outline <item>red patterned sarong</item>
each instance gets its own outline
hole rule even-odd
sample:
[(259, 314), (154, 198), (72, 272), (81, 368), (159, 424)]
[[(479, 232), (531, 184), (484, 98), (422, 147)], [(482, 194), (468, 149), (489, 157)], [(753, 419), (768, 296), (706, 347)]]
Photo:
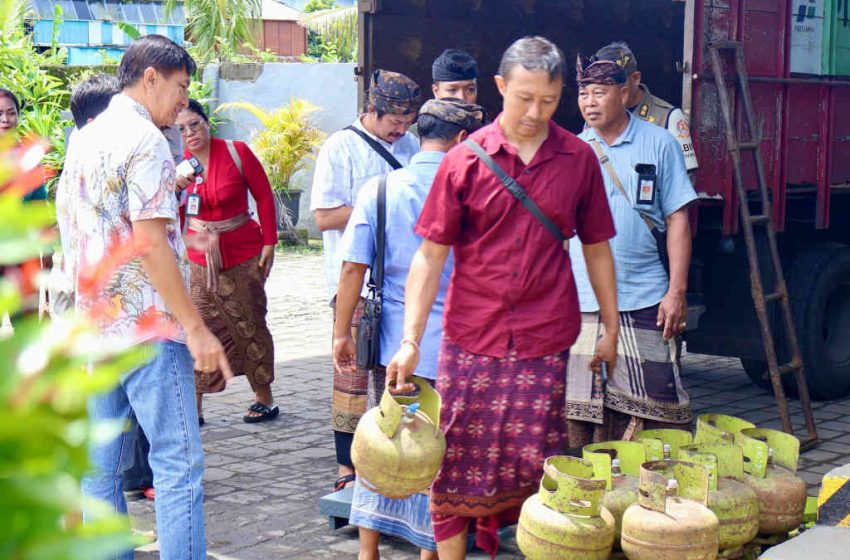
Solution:
[[(442, 398), (441, 428), (446, 437), (447, 453), (431, 491), (431, 507), (437, 541), (446, 540), (463, 530), (463, 522), (450, 522), (449, 518), (516, 518), (510, 510), (517, 509), (538, 489), (544, 458), (563, 452), (566, 437), (565, 416), (565, 385), (568, 351), (533, 359), (517, 359), (515, 352), (502, 359), (467, 352), (444, 336), (440, 357), (436, 387)], [(492, 535), (495, 523), (494, 519), (478, 519), (477, 525)]]

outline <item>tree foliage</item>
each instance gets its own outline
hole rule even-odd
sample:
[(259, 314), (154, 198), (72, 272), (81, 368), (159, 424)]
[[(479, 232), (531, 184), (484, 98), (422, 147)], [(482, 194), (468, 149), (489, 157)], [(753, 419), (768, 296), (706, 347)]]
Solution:
[[(338, 7), (332, 1), (324, 0), (314, 0), (305, 7), (305, 14), (299, 22), (319, 39), (313, 42), (314, 49), (307, 54), (326, 62), (346, 62), (357, 61), (357, 22), (358, 16), (357, 5), (346, 8)], [(315, 10), (310, 12), (307, 8)]]
[[(30, 36), (24, 29), (24, 21), (28, 13), (26, 0), (0, 0), (0, 74), (0, 86), (13, 92), (21, 103), (18, 131), (21, 137), (34, 136), (50, 140), (52, 150), (45, 162), (48, 168), (57, 171), (61, 169), (64, 159), (65, 140), (64, 128), (71, 125), (70, 121), (63, 119), (61, 113), (69, 93), (62, 80), (48, 73), (46, 69), (49, 65), (63, 64), (67, 58), (66, 49), (57, 47), (58, 28), (54, 27), (53, 47), (42, 54), (35, 49)], [(61, 9), (57, 5), (59, 18), (61, 21)]]
[[(256, 22), (261, 19), (262, 9), (262, 0), (184, 0), (184, 9), (188, 21), (187, 32), (194, 46), (193, 53), (200, 62), (228, 60), (229, 53), (236, 53), (244, 43), (251, 43)], [(179, 0), (167, 0), (165, 7), (167, 12), (173, 10)]]

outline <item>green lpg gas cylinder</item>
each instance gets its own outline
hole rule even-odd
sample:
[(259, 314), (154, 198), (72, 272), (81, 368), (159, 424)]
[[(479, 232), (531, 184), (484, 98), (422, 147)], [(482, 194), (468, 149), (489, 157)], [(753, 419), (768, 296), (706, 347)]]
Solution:
[(645, 463), (641, 468), (639, 501), (628, 508), (624, 516), (621, 540), (623, 549), (629, 560), (713, 560), (717, 557), (719, 542), (719, 523), (716, 515), (705, 505), (708, 498), (709, 470), (704, 466), (682, 461), (657, 461)]
[(673, 429), (656, 429), (652, 430), (644, 430), (636, 434), (635, 439), (643, 444), (646, 449), (646, 461), (653, 461), (675, 459), (679, 448), (684, 445), (693, 444), (693, 437), (691, 433), (685, 430)]
[(696, 427), (695, 442), (700, 443), (710, 441), (718, 441), (735, 442), (737, 436), (742, 430), (756, 427), (753, 423), (737, 417), (721, 414), (708, 413), (698, 416)]
[(615, 533), (614, 550), (620, 550), (620, 538), (622, 518), (627, 508), (638, 500), (638, 492), (640, 465), (646, 462), (646, 451), (643, 443), (628, 441), (612, 441), (586, 445), (583, 449), (583, 458), (593, 463), (595, 476), (605, 479), (607, 483), (605, 495), (603, 499), (603, 506), (613, 515), (615, 522)]
[(709, 470), (709, 489), (707, 506), (719, 518), (719, 558), (738, 558), (744, 555), (744, 547), (756, 537), (759, 525), (759, 501), (755, 492), (744, 483), (744, 463), (742, 450), (736, 444), (725, 442), (707, 442), (680, 447), (677, 458), (706, 466)]
[(757, 495), (760, 506), (759, 533), (763, 535), (777, 535), (786, 533), (798, 527), (803, 520), (806, 505), (807, 491), (805, 482), (795, 474), (798, 466), (800, 442), (796, 437), (776, 430), (752, 428), (742, 430), (737, 439), (744, 456), (744, 481)]
[(517, 543), (523, 554), (531, 560), (606, 560), (610, 555), (614, 538), (614, 518), (601, 504), (607, 482), (601, 478), (593, 478), (593, 463), (581, 459), (563, 456), (554, 456), (546, 459), (539, 492), (526, 500), (522, 507), (516, 534)]
[(441, 403), (440, 397), (427, 381), (414, 376), (411, 380), (418, 388), (418, 394), (414, 396), (394, 396), (386, 388), (379, 406), (366, 412), (359, 422), (355, 432), (351, 450), (352, 460), (362, 483), (368, 488), (389, 498), (406, 498), (429, 487), (440, 468), (446, 449), (445, 439), (439, 428), (439, 419)]

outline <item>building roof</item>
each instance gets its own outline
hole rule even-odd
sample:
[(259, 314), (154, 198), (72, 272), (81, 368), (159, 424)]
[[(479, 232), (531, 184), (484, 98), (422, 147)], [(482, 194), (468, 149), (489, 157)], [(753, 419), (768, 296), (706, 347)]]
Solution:
[[(283, 3), (302, 12), (304, 8), (310, 0), (279, 0)], [(339, 7), (350, 7), (356, 3), (356, 0), (335, 0), (336, 5)]]
[(262, 19), (268, 21), (298, 21), (300, 17), (301, 12), (294, 8), (288, 6), (276, 0), (262, 0)]

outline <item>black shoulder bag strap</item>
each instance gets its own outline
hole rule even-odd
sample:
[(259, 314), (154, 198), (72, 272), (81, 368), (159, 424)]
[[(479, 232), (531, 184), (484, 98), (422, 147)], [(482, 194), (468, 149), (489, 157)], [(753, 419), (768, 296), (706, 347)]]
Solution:
[(368, 285), (369, 289), (374, 291), (376, 295), (376, 299), (382, 299), (384, 271), (386, 226), (386, 191), (387, 175), (382, 175), (379, 180), (377, 199), (377, 221), (376, 244), (376, 260), (374, 270), (370, 272), (370, 279)]
[(529, 212), (563, 245), (567, 238), (556, 224), (550, 220), (528, 196), (524, 189), (519, 185), (517, 181), (508, 175), (479, 144), (471, 139), (466, 139), (464, 142), (499, 179), (511, 194), (522, 203)]
[(352, 125), (350, 125), (343, 130), (349, 130), (355, 133), (359, 136), (395, 170), (402, 168), (402, 164), (388, 151), (383, 146), (361, 130)]

